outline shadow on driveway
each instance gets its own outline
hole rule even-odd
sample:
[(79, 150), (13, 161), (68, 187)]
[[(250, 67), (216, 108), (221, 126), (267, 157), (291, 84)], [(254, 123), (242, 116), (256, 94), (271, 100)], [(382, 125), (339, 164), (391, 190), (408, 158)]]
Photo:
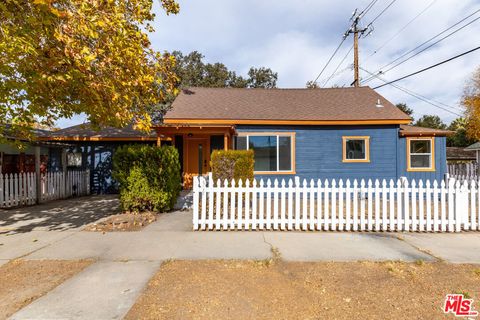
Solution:
[(34, 230), (53, 231), (63, 231), (76, 229), (110, 215), (120, 213), (118, 195), (97, 195), (49, 202), (44, 204), (7, 210), (0, 210), (0, 234), (10, 234), (28, 232)]

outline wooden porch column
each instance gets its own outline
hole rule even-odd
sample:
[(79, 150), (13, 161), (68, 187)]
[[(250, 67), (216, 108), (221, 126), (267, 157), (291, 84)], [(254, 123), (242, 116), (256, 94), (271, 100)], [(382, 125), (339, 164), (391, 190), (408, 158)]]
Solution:
[(41, 201), (41, 172), (40, 167), (41, 163), (40, 156), (41, 152), (41, 148), (40, 146), (36, 146), (34, 147), (35, 157), (35, 163), (36, 183), (36, 202), (38, 205)]
[(224, 134), (224, 150), (228, 150), (228, 135), (226, 134)]
[(63, 176), (63, 193), (62, 197), (66, 197), (67, 183), (67, 153), (66, 148), (62, 148), (62, 153), (61, 157)]

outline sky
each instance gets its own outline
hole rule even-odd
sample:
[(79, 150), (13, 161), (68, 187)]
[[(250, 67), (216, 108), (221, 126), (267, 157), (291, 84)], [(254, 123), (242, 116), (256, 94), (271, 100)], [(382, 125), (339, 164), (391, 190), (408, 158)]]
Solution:
[[(350, 18), (355, 9), (362, 11), (372, 0), (338, 0), (334, 1), (318, 0), (226, 0), (178, 1), (181, 7), (179, 15), (166, 15), (161, 9), (158, 1), (154, 0), (157, 16), (154, 25), (156, 31), (150, 35), (152, 46), (159, 51), (181, 50), (185, 54), (195, 50), (204, 54), (207, 62), (223, 62), (229, 69), (245, 76), (250, 67), (268, 67), (278, 73), (277, 86), (281, 88), (303, 88), (308, 81), (316, 78), (341, 41), (344, 33), (351, 25)], [(480, 0), (378, 0), (361, 20), (361, 26), (365, 27), (391, 3), (390, 7), (373, 22), (373, 32), (359, 40), (359, 55), (362, 79), (367, 79), (370, 75), (365, 71), (374, 72), (469, 15), (480, 9)], [(460, 102), (465, 85), (480, 64), (480, 50), (423, 73), (395, 83), (403, 89), (426, 98), (438, 106), (432, 105), (389, 85), (379, 88), (378, 92), (393, 103), (405, 103), (414, 110), (414, 119), (426, 114), (439, 115), (446, 124), (462, 114)], [(386, 80), (393, 80), (479, 46), (480, 19), (430, 48), (381, 76)], [(350, 53), (335, 75), (325, 86), (349, 86), (353, 79), (353, 53)], [(323, 86), (353, 44), (353, 38), (351, 34), (344, 42), (317, 82)], [(63, 119), (57, 123), (61, 128), (83, 122), (84, 116), (77, 116), (71, 119)], [(383, 84), (381, 80), (375, 79), (365, 84), (373, 87)], [(477, 12), (460, 26), (480, 16)], [(424, 12), (399, 33), (403, 27), (423, 11)], [(456, 29), (450, 29), (443, 36)]]

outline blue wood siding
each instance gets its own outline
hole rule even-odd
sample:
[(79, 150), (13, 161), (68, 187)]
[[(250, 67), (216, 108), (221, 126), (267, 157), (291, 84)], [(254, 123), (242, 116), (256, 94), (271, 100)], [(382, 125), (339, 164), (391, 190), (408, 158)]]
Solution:
[(398, 149), (398, 169), (397, 169), (401, 176), (406, 176), (409, 180), (413, 179), (418, 180), (431, 180), (429, 181), (437, 180), (440, 182), (445, 176), (447, 172), (446, 155), (446, 137), (435, 137), (435, 166), (436, 170), (433, 172), (411, 172), (407, 171), (407, 155), (406, 138), (399, 138)]
[[(445, 173), (446, 167), (445, 138), (436, 138), (435, 149), (436, 165), (437, 171), (428, 173), (413, 173), (407, 172), (405, 167), (406, 153), (405, 139), (398, 136), (399, 127), (395, 125), (375, 126), (252, 126), (238, 125), (237, 132), (296, 132), (296, 138), (296, 174), (288, 175), (283, 174), (279, 175), (256, 175), (256, 178), (287, 179), (296, 176), (306, 180), (315, 179), (397, 179), (403, 176), (418, 179), (441, 179)], [(370, 163), (342, 163), (342, 136), (370, 136)]]
[[(302, 179), (330, 179), (334, 178), (353, 179), (382, 179), (397, 178), (397, 170), (396, 155), (398, 135), (398, 126), (390, 126), (265, 126), (237, 126), (237, 132), (263, 132), (267, 131), (278, 132), (296, 132), (296, 175), (272, 175), (256, 176), (260, 178), (286, 178), (298, 176)], [(370, 136), (370, 163), (342, 163), (342, 136)]]

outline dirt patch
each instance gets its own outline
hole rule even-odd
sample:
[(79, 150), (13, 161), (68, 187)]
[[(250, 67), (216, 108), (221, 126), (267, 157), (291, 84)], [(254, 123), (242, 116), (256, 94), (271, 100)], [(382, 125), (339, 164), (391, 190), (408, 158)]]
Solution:
[(107, 232), (120, 231), (138, 231), (149, 224), (157, 220), (157, 215), (151, 212), (135, 213), (126, 212), (121, 214), (113, 215), (107, 218), (92, 224), (87, 225), (84, 229), (86, 231)]
[(420, 261), (416, 263), (386, 262), (382, 263), (366, 262), (338, 263), (291, 263), (269, 261), (175, 261), (164, 264), (150, 282), (146, 290), (127, 315), (127, 319), (291, 319), (437, 319), (444, 316), (441, 309), (447, 293), (463, 293), (473, 298), (476, 309), (480, 309), (480, 265), (456, 265), (441, 263), (425, 263)]
[(35, 261), (15, 260), (8, 263), (0, 267), (0, 319), (4, 319), (53, 289), (66, 280), (79, 272), (92, 263), (92, 261), (83, 260), (79, 261), (70, 261), (48, 260)]

